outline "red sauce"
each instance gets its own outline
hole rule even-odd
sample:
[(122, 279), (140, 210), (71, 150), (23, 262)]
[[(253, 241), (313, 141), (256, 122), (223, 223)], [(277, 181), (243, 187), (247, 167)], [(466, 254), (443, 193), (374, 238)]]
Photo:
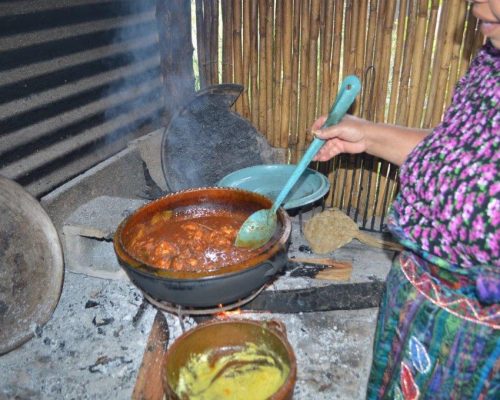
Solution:
[(219, 211), (201, 215), (174, 214), (170, 211), (163, 211), (156, 214), (147, 222), (138, 224), (131, 229), (131, 238), (127, 246), (133, 255), (142, 261), (159, 268), (189, 271), (212, 271), (225, 266), (239, 263), (250, 258), (252, 254), (250, 250), (233, 246), (238, 231), (247, 217), (244, 213), (227, 212)]

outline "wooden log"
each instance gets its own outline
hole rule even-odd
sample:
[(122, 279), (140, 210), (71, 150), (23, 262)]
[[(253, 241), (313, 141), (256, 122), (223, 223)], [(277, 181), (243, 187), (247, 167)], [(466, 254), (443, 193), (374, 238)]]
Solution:
[(132, 400), (160, 400), (164, 399), (163, 378), (164, 371), (163, 369), (164, 359), (167, 349), (169, 338), (169, 332), (167, 322), (165, 317), (161, 311), (157, 311), (147, 343), (132, 395)]

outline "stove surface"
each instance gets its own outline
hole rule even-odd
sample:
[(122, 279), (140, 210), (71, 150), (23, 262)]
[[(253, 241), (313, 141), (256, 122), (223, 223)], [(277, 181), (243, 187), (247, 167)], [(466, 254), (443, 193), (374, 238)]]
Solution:
[[(66, 270), (61, 298), (51, 320), (44, 327), (33, 326), (35, 337), (20, 347), (0, 357), (0, 399), (20, 398), (41, 399), (130, 399), (157, 309), (143, 299), (142, 293), (128, 281), (117, 265), (110, 239), (116, 225), (128, 211), (147, 201), (143, 162), (138, 148), (132, 145), (129, 149), (88, 171), (42, 199), (61, 237), (65, 251)], [(364, 301), (358, 294), (382, 286), (391, 262), (392, 253), (370, 248), (354, 241), (330, 255), (333, 259), (351, 262), (352, 272), (349, 281), (334, 281), (315, 278), (316, 274), (323, 266), (295, 263), (292, 258), (318, 256), (309, 253), (300, 231), (300, 217), (295, 215), (289, 256), (292, 260), (284, 271), (251, 302), (231, 318), (280, 319), (284, 324), (298, 360), (298, 376), (294, 399), (329, 399), (356, 400), (364, 397), (371, 358), (377, 308), (370, 305), (377, 301), (379, 293), (373, 290)], [(171, 344), (185, 330), (197, 324), (198, 318), (187, 316), (181, 317), (165, 312)], [(106, 206), (100, 213), (94, 209), (98, 202), (99, 207)]]

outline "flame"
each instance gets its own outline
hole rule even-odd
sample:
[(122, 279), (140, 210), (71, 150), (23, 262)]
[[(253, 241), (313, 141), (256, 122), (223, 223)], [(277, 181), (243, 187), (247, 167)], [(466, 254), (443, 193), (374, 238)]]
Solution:
[[(216, 314), (216, 317), (220, 319), (228, 319), (232, 317), (233, 316), (242, 314), (242, 310), (239, 308), (238, 309), (232, 310), (222, 311)], [(221, 307), (220, 304), (219, 307)]]

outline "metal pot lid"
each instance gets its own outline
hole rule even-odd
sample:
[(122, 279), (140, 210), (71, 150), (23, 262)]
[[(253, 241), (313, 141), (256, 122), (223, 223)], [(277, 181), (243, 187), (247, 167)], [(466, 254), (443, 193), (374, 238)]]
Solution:
[[(276, 164), (274, 165), (259, 165), (246, 168), (230, 173), (218, 182), (218, 186), (238, 188), (258, 193), (266, 196), (274, 201), (292, 173), (296, 166), (292, 164)], [(322, 198), (329, 191), (330, 185), (327, 177), (318, 172), (308, 168), (304, 172), (290, 192), (283, 204), (284, 209), (291, 209), (304, 206), (312, 203)]]
[(49, 217), (38, 201), (34, 198), (18, 184), (0, 175), (0, 333), (0, 355), (8, 352), (19, 346), (33, 337), (37, 326), (42, 326), (49, 320), (59, 300), (63, 282), (64, 265), (61, 244), (56, 230)]
[(247, 120), (229, 109), (243, 91), (243, 86), (235, 84), (223, 84), (210, 87), (197, 93), (194, 99), (175, 115), (163, 133), (161, 153), (162, 170), (168, 187), (171, 191), (178, 191), (191, 188), (215, 186), (219, 180), (229, 173), (245, 167), (276, 162), (273, 149), (262, 134)]

